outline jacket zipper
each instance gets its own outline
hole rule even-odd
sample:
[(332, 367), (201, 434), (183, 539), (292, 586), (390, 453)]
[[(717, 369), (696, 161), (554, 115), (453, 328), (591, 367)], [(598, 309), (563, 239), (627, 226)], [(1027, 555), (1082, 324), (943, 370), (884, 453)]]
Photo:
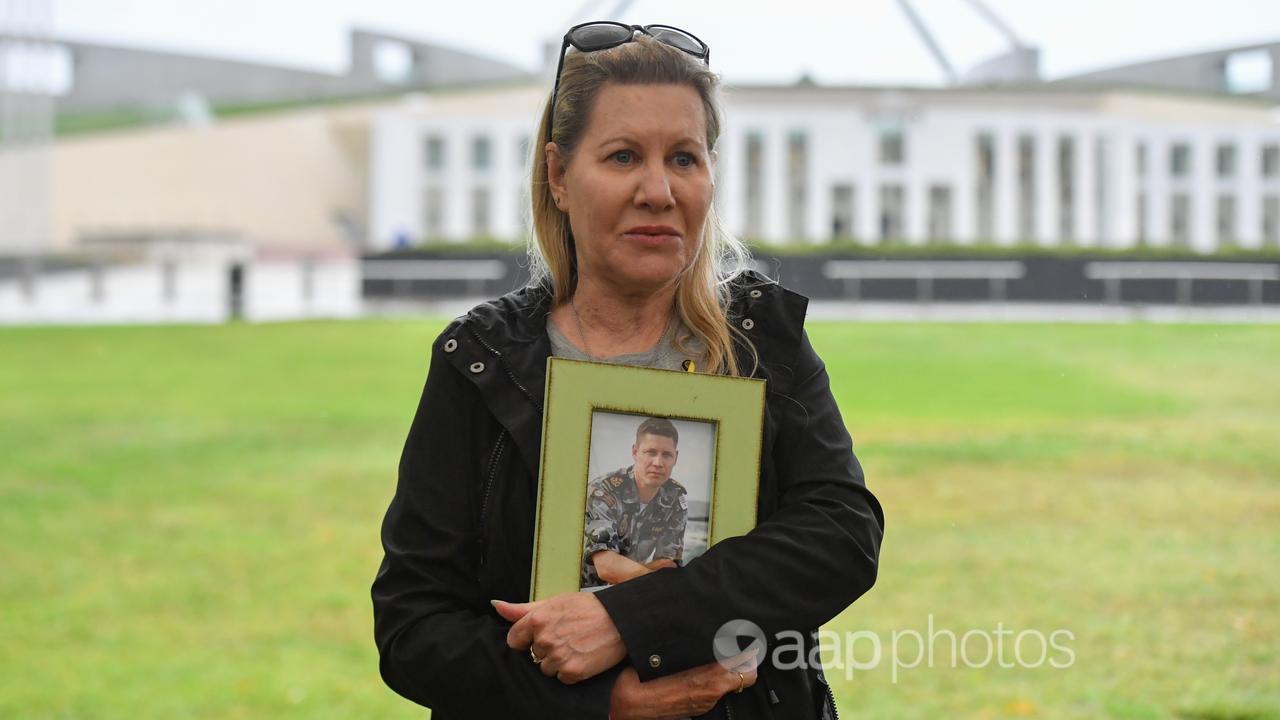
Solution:
[(824, 683), (825, 690), (829, 706), (832, 712), (833, 720), (839, 720), (839, 716), (838, 709), (835, 702), (833, 692), (828, 684)]
[[(505, 427), (500, 434), (491, 457), (488, 476), (482, 500), (479, 528), (480, 560), (480, 567), (484, 566), (486, 553), (485, 546), (488, 506), (493, 486), (496, 481), (496, 473), (498, 461), (505, 446), (505, 439), (507, 434)], [(467, 329), (473, 339), (498, 360), (505, 373), (511, 381), (534, 406), (541, 414), (543, 406), (520, 381), (502, 359), (502, 354), (482, 338), (473, 328), (468, 325)]]
[(479, 528), (478, 541), (480, 548), (479, 566), (483, 567), (485, 562), (486, 548), (486, 533), (488, 517), (489, 504), (493, 488), (495, 483), (498, 464), (505, 446), (507, 432), (504, 428), (499, 435), (489, 460), (487, 478), (482, 497), (479, 520)]
[[(826, 678), (823, 669), (819, 663), (819, 665), (813, 679), (822, 684), (826, 700), (827, 707), (830, 708), (832, 720), (839, 720), (839, 713), (835, 701), (834, 694)], [(815, 630), (810, 632), (810, 639), (815, 646), (820, 646), (818, 632)], [(819, 715), (820, 719), (826, 716), (825, 710)]]

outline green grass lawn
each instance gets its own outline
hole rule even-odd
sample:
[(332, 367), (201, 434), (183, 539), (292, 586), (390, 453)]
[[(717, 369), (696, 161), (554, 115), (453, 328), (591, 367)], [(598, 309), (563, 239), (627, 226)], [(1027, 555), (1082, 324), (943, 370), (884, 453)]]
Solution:
[[(884, 503), (888, 525), (878, 585), (827, 628), (868, 631), (882, 642), (883, 661), (877, 669), (829, 669), (844, 718), (1163, 718), (1225, 720), (1280, 718), (1280, 327), (813, 324), (811, 335), (825, 359), (870, 485)], [(368, 587), (381, 555), (376, 535), (439, 321), (367, 321), (221, 327), (0, 329), (0, 718), (417, 718), (423, 713), (385, 688), (377, 675)], [(893, 633), (926, 632), (931, 618), (935, 632), (1070, 631), (1071, 667), (951, 667), (948, 642), (935, 637), (934, 667), (893, 668)], [(898, 662), (911, 664), (920, 648), (905, 634), (897, 645)], [(975, 664), (986, 650), (979, 638), (965, 647)], [(870, 659), (871, 640), (854, 646), (859, 661)], [(1040, 647), (1027, 640), (1021, 654), (1036, 661)]]

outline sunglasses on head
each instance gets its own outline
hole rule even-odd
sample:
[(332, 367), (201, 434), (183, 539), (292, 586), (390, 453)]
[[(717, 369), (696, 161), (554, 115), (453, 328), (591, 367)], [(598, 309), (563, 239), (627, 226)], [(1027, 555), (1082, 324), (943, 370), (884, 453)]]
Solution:
[(690, 33), (672, 26), (657, 24), (641, 26), (608, 21), (597, 21), (584, 23), (571, 27), (564, 36), (559, 56), (547, 126), (547, 141), (551, 140), (554, 123), (554, 113), (565, 56), (570, 45), (580, 52), (593, 52), (618, 46), (634, 40), (636, 31), (645, 34), (658, 41), (700, 59), (709, 64), (709, 45)]

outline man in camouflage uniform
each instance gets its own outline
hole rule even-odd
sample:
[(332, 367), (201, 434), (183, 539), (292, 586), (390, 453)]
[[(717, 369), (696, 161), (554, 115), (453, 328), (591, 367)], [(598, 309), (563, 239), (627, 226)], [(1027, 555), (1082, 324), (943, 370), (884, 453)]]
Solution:
[(590, 588), (613, 584), (664, 567), (677, 567), (681, 564), (688, 505), (686, 488), (670, 476), (678, 458), (678, 432), (671, 422), (663, 418), (648, 418), (639, 425), (632, 451), (633, 465), (591, 480), (588, 489), (581, 588)]

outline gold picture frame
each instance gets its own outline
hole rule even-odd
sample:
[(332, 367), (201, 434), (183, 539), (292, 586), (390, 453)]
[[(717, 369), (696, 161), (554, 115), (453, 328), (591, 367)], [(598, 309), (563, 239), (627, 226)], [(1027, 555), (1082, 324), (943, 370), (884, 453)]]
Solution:
[[(692, 464), (701, 467), (710, 466), (709, 487), (704, 491), (692, 486), (688, 495), (705, 499), (705, 534), (696, 540), (708, 547), (719, 540), (748, 533), (756, 524), (766, 384), (764, 380), (600, 363), (553, 357), (548, 360), (530, 597), (535, 600), (582, 589), (585, 543), (584, 526), (588, 508), (588, 485), (592, 478), (592, 447), (609, 434), (615, 447), (627, 417), (638, 423), (647, 418), (663, 418), (704, 435), (698, 426), (711, 426), (710, 440), (697, 440), (706, 457)], [(689, 529), (689, 535), (703, 532), (702, 527)]]

